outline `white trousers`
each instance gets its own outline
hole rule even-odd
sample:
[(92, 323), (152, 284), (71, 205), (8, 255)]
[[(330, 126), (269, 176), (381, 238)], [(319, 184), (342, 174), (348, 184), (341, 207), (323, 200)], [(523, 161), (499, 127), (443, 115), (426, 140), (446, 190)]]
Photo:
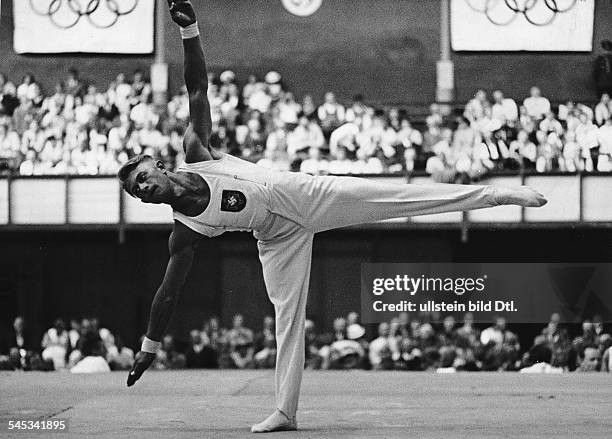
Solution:
[(302, 173), (281, 173), (274, 176), (271, 189), (271, 207), (273, 214), (266, 227), (255, 232), (264, 279), (269, 297), (275, 307), (276, 321), (277, 355), (275, 380), (276, 407), (290, 418), (296, 415), (305, 357), (305, 316), (310, 274), (313, 238), (315, 233), (336, 228), (388, 219), (454, 211), (462, 211), (495, 206), (493, 188), (487, 186), (439, 184), (425, 185), (397, 184), (386, 184), (353, 177), (310, 176)]

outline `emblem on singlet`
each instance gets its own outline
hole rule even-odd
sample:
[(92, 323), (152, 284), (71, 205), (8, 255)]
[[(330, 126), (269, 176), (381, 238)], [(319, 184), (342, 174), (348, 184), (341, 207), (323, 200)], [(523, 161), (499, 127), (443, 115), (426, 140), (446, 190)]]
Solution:
[(246, 205), (246, 196), (242, 192), (234, 190), (223, 190), (222, 193), (221, 207), (221, 211), (232, 212), (239, 212), (243, 210)]

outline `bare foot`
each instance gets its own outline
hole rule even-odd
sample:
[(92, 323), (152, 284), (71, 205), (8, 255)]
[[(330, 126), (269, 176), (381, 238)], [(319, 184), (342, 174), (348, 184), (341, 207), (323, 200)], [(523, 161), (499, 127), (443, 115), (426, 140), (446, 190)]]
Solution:
[(251, 431), (253, 433), (263, 433), (281, 431), (293, 431), (297, 430), (297, 423), (295, 418), (291, 419), (287, 417), (284, 413), (277, 409), (275, 412), (262, 422), (252, 426)]
[(545, 205), (547, 201), (544, 195), (527, 186), (521, 186), (516, 188), (501, 188), (503, 187), (496, 188), (495, 200), (501, 205), (517, 205), (525, 207), (540, 207)]

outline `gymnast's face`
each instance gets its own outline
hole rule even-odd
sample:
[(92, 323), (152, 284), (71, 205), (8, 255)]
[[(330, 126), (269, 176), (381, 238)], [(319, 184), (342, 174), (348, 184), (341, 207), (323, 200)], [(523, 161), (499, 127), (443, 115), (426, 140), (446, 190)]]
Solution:
[(130, 194), (138, 198), (145, 203), (159, 204), (162, 203), (169, 203), (172, 183), (162, 162), (149, 159), (142, 162), (131, 172), (126, 180), (125, 186)]

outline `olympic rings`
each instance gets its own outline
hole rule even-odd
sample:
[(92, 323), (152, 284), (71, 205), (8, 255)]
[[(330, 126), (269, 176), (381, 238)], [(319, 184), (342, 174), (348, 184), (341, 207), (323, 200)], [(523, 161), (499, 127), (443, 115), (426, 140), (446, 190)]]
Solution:
[[(120, 17), (127, 15), (133, 12), (138, 5), (139, 0), (88, 0), (84, 7), (82, 0), (43, 0), (49, 4), (42, 8), (36, 5), (39, 1), (33, 0), (29, 0), (31, 8), (36, 14), (49, 17), (50, 21), (56, 26), (63, 29), (69, 29), (73, 27), (84, 17), (96, 28), (104, 29), (109, 28), (116, 24)], [(129, 3), (131, 4), (126, 10), (121, 10), (119, 3)], [(99, 14), (107, 18), (101, 21)], [(58, 18), (61, 14), (62, 19)]]
[[(563, 0), (484, 0), (484, 6), (478, 7), (473, 4), (473, 0), (465, 0), (469, 7), (477, 12), (484, 13), (488, 20), (492, 23), (499, 26), (506, 26), (510, 24), (521, 14), (531, 24), (537, 26), (545, 26), (550, 24), (554, 21), (558, 14), (567, 12), (573, 8), (576, 4), (578, 0), (571, 0), (568, 6), (564, 7), (558, 6)], [(536, 18), (536, 11), (540, 12), (540, 17)], [(499, 10), (505, 6), (505, 10)]]

